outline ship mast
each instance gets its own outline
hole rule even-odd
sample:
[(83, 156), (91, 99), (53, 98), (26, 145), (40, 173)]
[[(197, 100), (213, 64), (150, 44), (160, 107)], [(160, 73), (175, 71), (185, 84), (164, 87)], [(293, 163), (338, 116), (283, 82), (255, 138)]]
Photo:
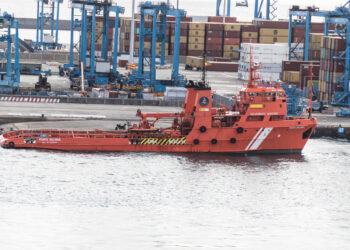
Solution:
[(256, 70), (264, 68), (260, 65), (255, 65), (253, 59), (252, 47), (250, 47), (250, 66), (249, 75), (248, 88), (255, 88), (257, 86), (256, 81), (260, 79), (260, 77), (256, 74)]
[(310, 79), (309, 96), (309, 120), (312, 116), (312, 103), (313, 91), (312, 93), (313, 87), (313, 65), (311, 65), (313, 64), (309, 65), (309, 75)]

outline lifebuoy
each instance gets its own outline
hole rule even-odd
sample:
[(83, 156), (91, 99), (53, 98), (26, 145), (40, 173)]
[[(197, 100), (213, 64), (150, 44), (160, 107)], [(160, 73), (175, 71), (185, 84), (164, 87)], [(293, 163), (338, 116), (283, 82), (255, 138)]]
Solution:
[(232, 144), (236, 143), (236, 138), (231, 138), (230, 141)]
[(205, 126), (201, 126), (200, 128), (200, 132), (205, 133), (207, 129)]
[(195, 145), (198, 145), (200, 141), (198, 139), (194, 139), (193, 142)]
[(237, 133), (243, 133), (244, 129), (241, 127), (239, 127), (236, 129)]
[(10, 147), (8, 148), (14, 148), (15, 147), (15, 143), (13, 142), (9, 142), (8, 146)]
[(217, 142), (217, 139), (212, 139), (211, 142), (213, 145), (217, 144), (218, 140)]

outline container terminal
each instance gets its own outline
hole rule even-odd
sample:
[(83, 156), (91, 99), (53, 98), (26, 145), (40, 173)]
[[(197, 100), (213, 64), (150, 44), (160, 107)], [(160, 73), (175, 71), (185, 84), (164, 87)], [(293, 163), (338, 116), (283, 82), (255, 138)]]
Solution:
[[(212, 97), (214, 106), (234, 106), (234, 97), (249, 78), (249, 65), (251, 56), (261, 67), (257, 71), (262, 84), (279, 82), (287, 94), (287, 109), (290, 116), (302, 115), (307, 111), (310, 98), (318, 125), (312, 136), (350, 137), (350, 92), (349, 88), (350, 52), (349, 29), (350, 1), (332, 10), (321, 10), (316, 7), (292, 6), (289, 11), (289, 20), (280, 20), (277, 15), (278, 1), (255, 1), (254, 6), (248, 5), (248, 1), (216, 1), (216, 16), (188, 16), (185, 10), (166, 2), (145, 1), (134, 5), (131, 18), (124, 16), (125, 8), (110, 0), (69, 0), (71, 20), (59, 20), (63, 0), (40, 0), (32, 2), (38, 12), (36, 18), (22, 18), (1, 9), (0, 16), (0, 101), (1, 105), (0, 122), (1, 132), (17, 129), (49, 128), (54, 129), (92, 129), (99, 128), (112, 129), (119, 123), (136, 120), (135, 113), (139, 106), (157, 112), (179, 111), (188, 91), (184, 87), (189, 80), (207, 80), (215, 92)], [(249, 8), (254, 14), (254, 20), (245, 23), (231, 16), (231, 4), (235, 4), (236, 8)], [(20, 31), (24, 29), (36, 29), (36, 40), (21, 39)], [(59, 44), (61, 30), (70, 31), (70, 44)]]

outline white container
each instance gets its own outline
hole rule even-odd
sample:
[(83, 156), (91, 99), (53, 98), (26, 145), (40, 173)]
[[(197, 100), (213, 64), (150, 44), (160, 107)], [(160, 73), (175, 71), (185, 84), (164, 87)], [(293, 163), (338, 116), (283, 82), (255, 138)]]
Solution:
[(97, 73), (110, 73), (111, 68), (111, 64), (108, 62), (96, 62), (96, 66), (95, 68)]
[(207, 23), (208, 21), (208, 16), (193, 16), (192, 18), (192, 22)]
[(146, 100), (154, 100), (154, 94), (152, 93), (144, 92), (142, 93), (143, 95), (143, 99)]
[[(274, 63), (268, 63), (260, 65), (264, 68), (257, 70), (257, 72), (278, 72), (278, 73), (282, 72), (282, 64), (280, 63), (276, 64)], [(239, 71), (248, 72), (249, 72), (250, 67), (250, 63), (246, 62), (241, 62), (240, 60), (239, 65)]]
[[(272, 72), (273, 73), (267, 72), (261, 72), (257, 73), (260, 79), (264, 81), (270, 81), (275, 82), (280, 80), (280, 73), (276, 73)], [(239, 79), (242, 80), (248, 81), (249, 79), (249, 72), (245, 72), (239, 71), (238, 74)]]
[(45, 43), (54, 43), (55, 39), (53, 38), (55, 37), (48, 34), (44, 34), (43, 41)]
[(101, 88), (92, 88), (92, 97), (95, 98), (109, 98), (109, 91), (105, 89)]
[(118, 94), (118, 99), (128, 99), (128, 93), (124, 91), (120, 91)]
[(288, 54), (289, 50), (288, 44), (284, 43), (268, 44), (260, 44), (246, 43), (242, 43), (241, 46), (241, 51), (245, 53), (261, 54)]

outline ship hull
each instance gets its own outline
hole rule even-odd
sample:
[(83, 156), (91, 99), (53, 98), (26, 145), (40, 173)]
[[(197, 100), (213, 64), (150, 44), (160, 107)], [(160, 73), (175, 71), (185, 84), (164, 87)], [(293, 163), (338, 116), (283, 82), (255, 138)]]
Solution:
[(0, 136), (0, 145), (5, 148), (22, 148), (45, 149), (67, 151), (89, 151), (112, 152), (176, 152), (180, 153), (189, 152), (199, 152), (206, 153), (210, 152), (221, 153), (236, 153), (240, 154), (251, 153), (300, 153), (313, 131), (316, 125), (308, 120), (304, 120), (304, 124), (290, 124), (289, 126), (275, 127), (269, 126), (261, 127), (250, 124), (244, 127), (242, 132), (237, 132), (237, 128), (210, 128), (204, 133), (194, 131), (186, 136), (175, 138), (164, 139), (151, 136), (145, 137), (138, 140), (127, 138), (118, 138), (113, 134), (106, 133), (99, 136), (82, 136), (80, 137), (76, 135), (72, 137), (62, 136), (53, 137), (43, 130), (37, 137), (31, 137), (30, 140), (22, 137), (12, 137), (4, 135)]

